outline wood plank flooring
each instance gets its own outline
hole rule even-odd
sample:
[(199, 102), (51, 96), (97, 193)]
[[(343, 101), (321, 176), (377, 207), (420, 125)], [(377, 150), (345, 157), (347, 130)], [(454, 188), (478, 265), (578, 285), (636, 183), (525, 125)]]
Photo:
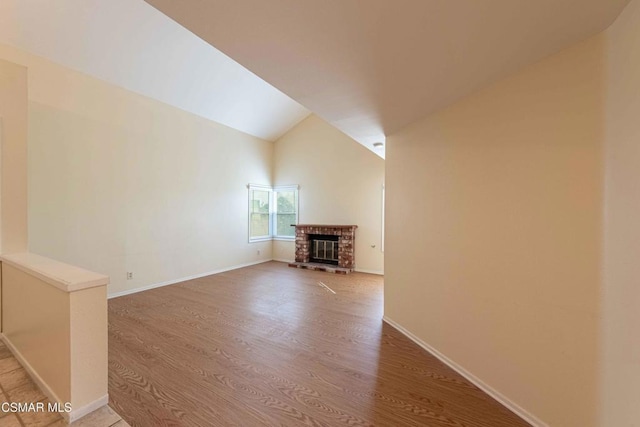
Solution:
[(346, 276), (289, 268), (283, 263), (271, 262), (109, 300), (109, 384), (110, 404), (131, 426), (479, 426), (492, 427), (529, 425), (381, 320), (382, 315), (383, 279), (379, 276), (355, 273)]

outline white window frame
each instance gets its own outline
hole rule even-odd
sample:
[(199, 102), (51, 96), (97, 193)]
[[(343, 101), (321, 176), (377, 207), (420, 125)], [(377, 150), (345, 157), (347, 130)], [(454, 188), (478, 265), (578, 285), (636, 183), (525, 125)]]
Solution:
[(296, 217), (294, 222), (297, 226), (299, 219), (299, 185), (288, 185), (286, 186), (279, 186), (273, 187), (272, 197), (273, 201), (272, 229), (273, 238), (274, 240), (291, 241), (295, 240), (295, 235), (293, 236), (277, 235), (277, 198), (276, 194), (279, 192), (287, 192), (294, 191), (296, 203), (295, 208), (295, 215)]
[[(277, 198), (276, 196), (278, 192), (295, 191), (296, 195), (295, 216), (296, 214), (295, 224), (298, 224), (299, 218), (299, 185), (290, 185), (273, 187), (259, 184), (247, 184), (248, 194), (247, 210), (248, 218), (248, 243), (259, 242), (273, 240), (294, 241), (296, 236), (285, 236), (277, 235)], [(252, 237), (251, 234), (252, 195), (253, 190), (264, 191), (269, 192), (269, 230), (268, 235)]]
[[(273, 231), (272, 228), (273, 224), (272, 219), (272, 201), (273, 197), (272, 188), (269, 186), (253, 184), (247, 184), (248, 192), (248, 200), (247, 205), (248, 221), (247, 226), (248, 224), (248, 239), (249, 243), (265, 241), (271, 240)], [(267, 235), (253, 237), (251, 234), (251, 224), (252, 220), (251, 216), (252, 212), (252, 190), (265, 191), (269, 193), (269, 218), (268, 225), (269, 229)]]

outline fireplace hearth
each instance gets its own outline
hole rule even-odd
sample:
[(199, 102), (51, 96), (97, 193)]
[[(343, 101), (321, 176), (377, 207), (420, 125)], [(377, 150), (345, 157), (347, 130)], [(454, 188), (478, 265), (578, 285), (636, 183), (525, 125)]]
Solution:
[(347, 274), (355, 270), (355, 235), (356, 225), (327, 225), (301, 224), (295, 226), (296, 238), (295, 262), (288, 265), (293, 267), (325, 271), (334, 273)]

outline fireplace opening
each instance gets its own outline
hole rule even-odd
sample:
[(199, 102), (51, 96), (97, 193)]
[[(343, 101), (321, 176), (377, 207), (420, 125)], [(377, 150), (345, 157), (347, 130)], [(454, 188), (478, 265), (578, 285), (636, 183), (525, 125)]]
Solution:
[(338, 258), (339, 247), (338, 243), (339, 239), (338, 236), (328, 235), (309, 235), (310, 247), (310, 261), (320, 263), (335, 265), (339, 265), (339, 256)]

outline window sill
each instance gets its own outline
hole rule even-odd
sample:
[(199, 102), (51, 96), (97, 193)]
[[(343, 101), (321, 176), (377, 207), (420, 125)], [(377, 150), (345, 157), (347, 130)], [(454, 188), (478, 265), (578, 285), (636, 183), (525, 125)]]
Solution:
[(250, 238), (248, 242), (250, 243), (254, 243), (274, 240), (277, 241), (295, 241), (295, 237), (291, 236), (292, 237), (284, 236), (270, 236), (268, 237), (254, 238)]
[(270, 236), (266, 236), (268, 237), (262, 237), (250, 238), (248, 242), (249, 243), (254, 243), (268, 241), (272, 240), (272, 237)]

